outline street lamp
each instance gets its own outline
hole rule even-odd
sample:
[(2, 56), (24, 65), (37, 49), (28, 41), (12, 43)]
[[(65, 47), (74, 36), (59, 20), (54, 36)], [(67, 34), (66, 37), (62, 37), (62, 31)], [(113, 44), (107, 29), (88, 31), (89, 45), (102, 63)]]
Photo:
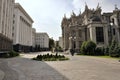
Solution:
[(113, 24), (111, 21), (109, 31), (110, 43), (111, 45), (112, 39), (112, 32), (113, 34), (112, 30)]
[(76, 47), (75, 43), (76, 37), (75, 36), (71, 36), (70, 38), (69, 36), (70, 44), (70, 51), (73, 57), (75, 50), (75, 45)]

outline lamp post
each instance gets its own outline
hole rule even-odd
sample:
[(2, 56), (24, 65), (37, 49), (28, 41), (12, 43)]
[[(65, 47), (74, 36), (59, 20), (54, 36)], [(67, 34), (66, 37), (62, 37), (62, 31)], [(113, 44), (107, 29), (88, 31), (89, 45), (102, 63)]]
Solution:
[(75, 36), (71, 36), (70, 38), (69, 36), (70, 44), (70, 52), (73, 57), (75, 50), (75, 45), (76, 47), (75, 43), (76, 37)]
[(109, 31), (110, 43), (111, 44), (113, 37), (112, 32), (113, 34), (112, 30), (113, 24), (111, 21)]

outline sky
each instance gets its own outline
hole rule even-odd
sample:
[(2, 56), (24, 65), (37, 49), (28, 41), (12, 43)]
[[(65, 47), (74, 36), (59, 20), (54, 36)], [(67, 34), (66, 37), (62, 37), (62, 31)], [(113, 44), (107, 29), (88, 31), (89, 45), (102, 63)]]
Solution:
[(62, 37), (61, 23), (62, 19), (65, 13), (68, 18), (69, 18), (73, 10), (76, 14), (80, 14), (79, 13), (84, 11), (85, 3), (86, 2), (89, 8), (93, 9), (93, 7), (94, 9), (95, 7), (96, 9), (98, 2), (102, 9), (102, 12), (110, 12), (114, 10), (115, 6), (115, 3), (120, 10), (120, 1), (118, 0), (15, 0), (15, 2), (20, 3), (25, 10), (31, 17), (34, 20), (33, 27), (34, 28), (36, 29), (36, 32), (47, 32), (50, 38), (54, 37), (53, 38), (54, 40), (58, 40), (61, 35)]

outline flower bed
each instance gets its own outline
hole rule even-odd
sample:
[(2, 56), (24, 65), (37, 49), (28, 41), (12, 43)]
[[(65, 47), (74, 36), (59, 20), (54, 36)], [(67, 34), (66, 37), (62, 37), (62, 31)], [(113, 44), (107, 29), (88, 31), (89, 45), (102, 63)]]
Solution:
[(34, 58), (33, 59), (33, 60), (44, 61), (60, 61), (69, 60), (69, 58), (67, 58), (63, 55), (54, 54), (56, 55), (50, 54), (49, 53), (47, 54), (41, 55), (41, 54)]

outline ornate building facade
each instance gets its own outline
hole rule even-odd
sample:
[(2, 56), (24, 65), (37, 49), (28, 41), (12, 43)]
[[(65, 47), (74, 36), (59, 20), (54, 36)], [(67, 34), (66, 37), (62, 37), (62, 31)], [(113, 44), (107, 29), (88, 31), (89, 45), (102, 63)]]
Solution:
[(98, 5), (96, 9), (89, 9), (87, 5), (85, 5), (85, 9), (83, 13), (81, 13), (78, 15), (76, 15), (73, 11), (70, 18), (66, 18), (65, 14), (64, 16), (61, 24), (62, 31), (63, 45), (64, 50), (74, 49), (78, 52), (79, 52), (82, 42), (85, 41), (91, 40), (95, 42), (97, 45), (97, 47), (101, 47), (105, 46), (104, 47), (108, 46), (111, 42), (113, 38), (120, 43), (120, 10), (116, 7), (118, 6), (115, 6), (115, 10), (113, 10), (113, 12), (104, 13), (102, 14), (101, 12), (102, 10), (98, 3)]

